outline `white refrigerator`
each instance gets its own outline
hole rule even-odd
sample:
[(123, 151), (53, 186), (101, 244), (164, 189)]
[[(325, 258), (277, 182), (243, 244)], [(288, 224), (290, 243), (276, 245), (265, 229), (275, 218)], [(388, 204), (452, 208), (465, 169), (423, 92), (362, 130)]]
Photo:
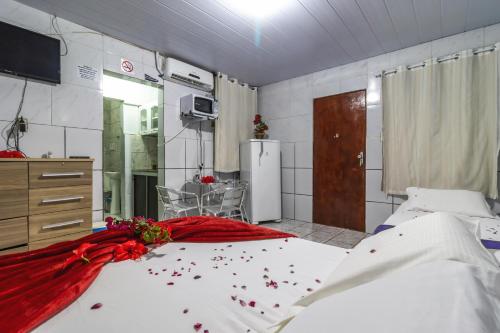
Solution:
[(280, 152), (280, 142), (276, 140), (265, 140), (251, 139), (240, 144), (240, 179), (244, 181), (248, 182), (248, 189), (246, 194), (245, 205), (247, 217), (250, 223), (257, 224), (263, 221), (272, 221), (281, 220), (281, 187)]

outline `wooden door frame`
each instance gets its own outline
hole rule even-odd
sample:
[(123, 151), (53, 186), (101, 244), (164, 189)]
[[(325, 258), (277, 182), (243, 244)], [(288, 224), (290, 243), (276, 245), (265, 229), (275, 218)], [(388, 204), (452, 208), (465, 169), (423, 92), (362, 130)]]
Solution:
[(314, 193), (316, 193), (315, 188), (314, 175), (315, 163), (315, 159), (316, 143), (314, 139), (314, 130), (315, 128), (314, 123), (315, 119), (314, 100), (328, 97), (339, 96), (359, 92), (363, 92), (365, 101), (364, 106), (364, 128), (363, 139), (364, 145), (363, 149), (364, 157), (363, 169), (362, 178), (363, 185), (362, 190), (363, 197), (362, 212), (362, 216), (366, 232), (366, 175), (367, 167), (366, 169), (367, 155), (366, 147), (367, 123), (367, 101), (366, 103), (367, 95), (367, 89), (360, 89), (356, 90), (330, 95), (313, 98), (313, 149), (312, 155), (313, 173), (313, 189), (312, 219), (312, 223), (320, 224), (315, 221), (314, 207), (315, 205), (315, 198)]

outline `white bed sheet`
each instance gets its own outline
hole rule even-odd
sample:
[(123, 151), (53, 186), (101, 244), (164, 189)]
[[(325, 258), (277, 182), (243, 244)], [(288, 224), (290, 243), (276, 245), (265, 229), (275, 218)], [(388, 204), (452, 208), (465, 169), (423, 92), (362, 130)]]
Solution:
[[(270, 326), (287, 313), (291, 305), (303, 296), (320, 287), (323, 282), (348, 254), (349, 250), (295, 238), (227, 243), (170, 243), (154, 250), (151, 255), (139, 261), (128, 261), (107, 264), (89, 289), (67, 308), (37, 328), (35, 332), (65, 333), (94, 332), (195, 332), (194, 325), (199, 322), (202, 326), (198, 332), (268, 332)], [(278, 289), (265, 284), (271, 280), (278, 282)], [(101, 303), (102, 308), (91, 310), (92, 304)], [(175, 270), (182, 276), (171, 276)], [(249, 306), (253, 300), (256, 306)], [(239, 304), (241, 299), (246, 305)]]
[[(477, 235), (480, 239), (489, 240), (500, 241), (500, 217), (496, 216), (495, 218), (473, 217), (457, 214), (451, 214), (464, 221), (475, 223), (477, 222), (478, 226)], [(407, 210), (407, 200), (400, 205), (400, 206), (384, 223), (384, 224), (396, 226), (404, 222), (423, 216), (430, 214), (429, 212)], [(500, 263), (500, 250), (490, 250), (495, 256)]]

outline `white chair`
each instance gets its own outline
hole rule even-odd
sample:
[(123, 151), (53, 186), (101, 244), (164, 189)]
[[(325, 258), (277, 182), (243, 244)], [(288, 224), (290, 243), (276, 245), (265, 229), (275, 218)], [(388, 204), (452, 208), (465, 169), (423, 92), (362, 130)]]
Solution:
[[(230, 187), (221, 187), (202, 195), (201, 200), (201, 208), (202, 214), (231, 218), (238, 217), (244, 222), (246, 218), (246, 214), (244, 206), (244, 202), (247, 185), (246, 183), (241, 183)], [(221, 196), (220, 202), (213, 203), (214, 197)]]
[[(163, 210), (162, 219), (165, 219), (169, 217), (180, 217), (181, 215), (188, 216), (188, 211), (196, 210), (199, 216), (200, 212), (200, 205), (199, 196), (195, 193), (182, 191), (169, 188), (162, 186), (156, 186), (160, 199), (163, 205)], [(178, 196), (180, 198), (177, 200), (173, 200), (172, 195)], [(197, 199), (195, 203), (189, 202), (193, 199)]]

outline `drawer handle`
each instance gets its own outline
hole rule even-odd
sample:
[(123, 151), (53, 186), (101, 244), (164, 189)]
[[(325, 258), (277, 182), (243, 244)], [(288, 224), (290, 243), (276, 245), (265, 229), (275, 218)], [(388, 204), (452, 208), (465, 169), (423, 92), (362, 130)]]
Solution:
[(44, 204), (57, 203), (61, 202), (78, 201), (84, 199), (84, 196), (69, 196), (71, 197), (67, 197), (48, 199), (42, 199), (41, 203)]
[(79, 219), (77, 220), (67, 221), (58, 223), (50, 224), (42, 226), (42, 229), (52, 229), (60, 227), (72, 225), (79, 224), (83, 223), (84, 221), (83, 219)]
[(79, 177), (84, 176), (85, 173), (83, 172), (65, 172), (61, 173), (42, 173), (42, 177), (45, 178), (55, 178), (74, 177)]

